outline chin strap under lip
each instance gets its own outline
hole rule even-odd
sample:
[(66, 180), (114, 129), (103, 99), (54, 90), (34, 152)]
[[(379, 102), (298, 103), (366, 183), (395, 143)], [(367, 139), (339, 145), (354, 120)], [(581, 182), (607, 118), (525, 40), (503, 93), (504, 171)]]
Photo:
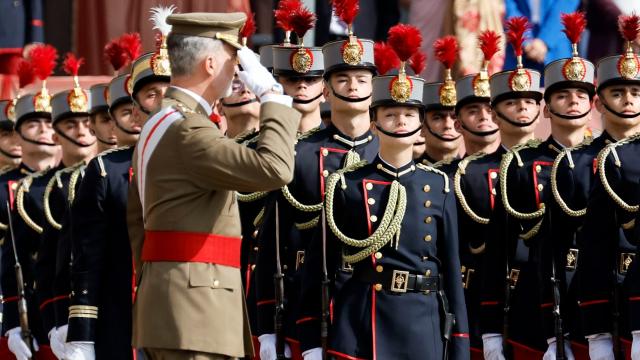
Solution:
[(475, 131), (470, 129), (466, 126), (462, 120), (460, 120), (460, 123), (463, 129), (468, 132), (476, 136), (483, 137), (489, 136), (494, 134), (498, 132), (499, 128), (487, 131)]
[(551, 114), (562, 119), (569, 120), (575, 120), (580, 119), (586, 116), (591, 112), (591, 107), (589, 110), (582, 114), (576, 115), (571, 115), (561, 114), (557, 112), (549, 105), (548, 104), (548, 109)]
[(328, 84), (328, 86), (334, 96), (341, 100), (348, 102), (355, 103), (365, 101), (369, 99), (372, 95), (372, 93), (365, 97), (359, 98), (351, 98), (344, 96), (341, 95), (336, 92), (330, 84)]
[(293, 103), (302, 104), (308, 104), (320, 98), (323, 94), (321, 93), (316, 96), (310, 99), (306, 100), (304, 100), (293, 98)]
[(387, 131), (383, 129), (376, 123), (375, 125), (377, 130), (386, 135), (395, 138), (403, 138), (411, 136), (415, 134), (419, 131), (421, 130), (421, 126), (418, 126), (415, 130), (405, 133), (394, 133)]
[(619, 117), (622, 118), (628, 119), (633, 118), (640, 116), (640, 112), (633, 114), (624, 114), (616, 111), (611, 108), (605, 101), (601, 101), (606, 110)]
[(227, 107), (240, 107), (258, 101), (258, 99), (259, 98), (255, 97), (254, 98), (247, 100), (239, 102), (233, 103), (226, 103), (221, 100), (220, 102), (222, 106)]
[(540, 111), (538, 111), (538, 112), (534, 118), (529, 122), (525, 123), (520, 123), (510, 119), (500, 112), (500, 111), (496, 110), (495, 111), (498, 117), (506, 121), (512, 125), (516, 127), (525, 127), (529, 126), (535, 122), (539, 117), (540, 115)]

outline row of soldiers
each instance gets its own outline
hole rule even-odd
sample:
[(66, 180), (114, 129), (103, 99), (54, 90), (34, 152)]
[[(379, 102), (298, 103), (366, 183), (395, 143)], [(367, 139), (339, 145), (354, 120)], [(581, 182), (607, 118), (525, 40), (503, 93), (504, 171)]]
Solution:
[[(163, 123), (211, 115), (211, 106), (183, 89), (169, 85), (171, 45), (161, 41), (156, 53), (130, 55), (131, 70), (88, 92), (78, 86), (47, 99), (46, 88), (5, 103), (7, 135), (16, 134), (22, 147), (21, 165), (2, 175), (2, 195), (10, 210), (0, 214), (5, 233), (2, 251), (3, 332), (9, 349), (19, 360), (36, 356), (65, 359), (132, 359), (132, 346), (147, 348), (177, 348), (236, 357), (252, 353), (235, 330), (249, 330), (230, 313), (213, 319), (203, 316), (211, 309), (189, 310), (202, 299), (184, 302), (191, 292), (216, 297), (220, 304), (234, 304), (240, 290), (231, 279), (241, 274), (250, 324), (262, 360), (290, 357), (309, 359), (465, 358), (619, 358), (636, 327), (637, 286), (633, 285), (637, 178), (633, 157), (640, 123), (640, 62), (629, 43), (625, 54), (602, 59), (597, 68), (598, 88), (594, 87), (595, 66), (577, 55), (551, 63), (545, 70), (546, 91), (540, 92), (540, 73), (521, 67), (489, 76), (485, 67), (498, 48), (499, 35), (485, 32), (481, 39), (485, 70), (454, 81), (451, 76), (457, 45), (452, 37), (438, 40), (435, 50), (447, 71), (444, 83), (427, 84), (414, 74), (421, 73), (420, 34), (415, 28), (401, 24), (391, 29), (386, 45), (355, 37), (352, 31), (353, 11), (344, 11), (336, 0), (336, 12), (350, 29), (348, 38), (316, 48), (303, 45), (305, 8), (282, 9), (275, 17), (286, 32), (295, 32), (299, 42), (261, 48), (260, 62), (276, 76), (261, 71), (254, 54), (243, 49), (237, 54), (242, 66), (217, 106), (228, 122), (228, 136), (258, 153), (267, 153), (266, 141), (298, 131), (292, 181), (276, 191), (239, 192), (228, 202), (211, 196), (210, 206), (220, 212), (223, 225), (239, 202), (242, 237), (238, 252), (201, 254), (183, 233), (150, 230), (195, 222), (196, 213), (159, 222), (150, 209), (167, 206), (152, 198), (183, 196), (184, 201), (201, 202), (179, 186), (149, 194), (153, 182), (172, 183), (174, 179), (148, 176), (161, 173), (158, 163), (145, 168), (145, 150), (155, 147), (153, 133)], [(214, 37), (239, 48), (238, 42), (229, 36), (245, 24), (245, 15), (176, 14), (169, 17), (176, 35)], [(288, 95), (300, 118), (296, 129), (278, 128), (276, 122), (260, 121), (276, 110), (285, 112), (279, 92)], [(509, 19), (507, 37), (519, 57), (527, 24), (523, 18)], [(584, 134), (594, 102), (603, 117), (604, 132), (594, 140)], [(569, 37), (576, 48), (584, 19), (580, 13), (563, 18)], [(188, 290), (169, 288), (184, 275), (162, 262), (181, 262), (189, 257)], [(196, 169), (208, 164), (193, 163), (196, 188), (212, 182), (233, 189), (232, 177), (209, 179)], [(543, 143), (533, 138), (541, 113), (551, 121), (551, 136)], [(621, 19), (621, 28), (635, 28), (634, 37), (623, 31), (628, 42), (635, 41), (640, 25), (637, 16)], [(168, 9), (156, 9), (164, 20), (155, 23), (166, 40)], [(219, 168), (215, 174), (246, 171), (247, 184), (257, 182), (245, 168)], [(163, 149), (169, 166), (189, 159), (171, 157), (173, 149)], [(331, 114), (326, 124), (321, 119), (321, 102), (329, 103)], [(467, 155), (452, 159), (463, 139)], [(22, 264), (23, 283), (16, 282), (16, 264)], [(228, 225), (213, 232), (236, 232), (230, 219)], [(189, 254), (169, 254), (182, 246)], [(215, 241), (233, 242), (232, 237), (218, 237)], [(144, 352), (151, 358), (163, 358), (156, 352)], [(254, 70), (255, 79), (240, 75)], [(182, 302), (184, 309), (166, 310)], [(31, 62), (43, 55), (31, 52)], [(142, 142), (134, 148), (142, 129)]]

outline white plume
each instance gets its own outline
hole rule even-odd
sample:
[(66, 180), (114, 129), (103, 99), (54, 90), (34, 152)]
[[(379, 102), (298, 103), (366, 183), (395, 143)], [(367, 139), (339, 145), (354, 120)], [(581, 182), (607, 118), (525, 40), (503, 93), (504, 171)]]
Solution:
[(150, 10), (151, 16), (149, 20), (154, 24), (153, 30), (154, 28), (160, 31), (162, 35), (167, 36), (173, 27), (167, 23), (167, 18), (177, 9), (175, 5), (171, 5), (167, 7), (162, 6), (152, 7)]

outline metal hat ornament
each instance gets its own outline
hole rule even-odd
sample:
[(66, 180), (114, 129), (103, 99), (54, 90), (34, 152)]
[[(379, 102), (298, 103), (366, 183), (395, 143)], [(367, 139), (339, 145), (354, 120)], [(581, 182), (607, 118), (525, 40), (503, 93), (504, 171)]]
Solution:
[(243, 46), (247, 46), (247, 42), (250, 37), (256, 32), (255, 13), (247, 13), (247, 19), (245, 23), (241, 29), (239, 33), (240, 38)]
[(640, 32), (640, 16), (634, 14), (630, 15), (621, 15), (618, 22), (619, 30), (626, 42), (626, 48), (625, 55), (621, 57), (618, 63), (618, 71), (621, 76), (626, 79), (635, 79), (640, 71), (640, 61), (633, 50), (632, 44), (637, 38)]
[(399, 72), (396, 78), (392, 80), (390, 84), (391, 96), (393, 100), (400, 103), (404, 103), (410, 98), (413, 87), (412, 81), (407, 77), (406, 70), (406, 65), (413, 55), (418, 52), (422, 42), (422, 36), (418, 28), (412, 25), (398, 24), (389, 29), (387, 43), (397, 55), (400, 61)]
[(343, 45), (342, 52), (343, 61), (347, 64), (352, 65), (357, 65), (361, 63), (364, 51), (363, 46), (358, 40), (353, 31), (353, 23), (359, 11), (359, 0), (333, 0), (334, 8), (336, 16), (342, 20), (347, 26), (348, 41)]
[[(167, 19), (176, 9), (175, 4), (167, 7), (159, 6), (150, 8), (151, 16), (149, 20), (154, 24), (153, 29), (160, 31), (156, 43), (156, 51), (151, 59), (151, 69), (155, 75), (166, 76), (171, 76), (171, 70), (167, 47), (167, 37), (171, 31), (172, 25), (167, 24)], [(132, 58), (134, 61), (137, 57)]]
[(294, 10), (290, 18), (290, 22), (292, 29), (296, 34), (298, 39), (298, 48), (296, 52), (292, 53), (290, 60), (291, 67), (298, 73), (306, 73), (310, 71), (314, 60), (313, 54), (309, 49), (304, 47), (303, 38), (307, 31), (314, 27), (316, 20), (316, 15), (308, 9), (300, 4), (300, 6)]
[(488, 69), (491, 59), (500, 49), (500, 36), (494, 31), (490, 30), (486, 30), (478, 35), (478, 40), (479, 46), (483, 54), (483, 65), (478, 75), (473, 79), (473, 87), (474, 95), (480, 97), (485, 97), (489, 98), (490, 96), (489, 74)]
[(457, 40), (455, 37), (450, 35), (436, 40), (434, 43), (434, 53), (439, 62), (441, 62), (445, 68), (445, 79), (440, 91), (440, 102), (443, 106), (452, 107), (456, 105), (457, 101), (457, 96), (455, 87), (455, 83), (452, 77), (452, 69), (459, 52)]
[(74, 86), (73, 90), (69, 92), (67, 99), (68, 106), (71, 112), (88, 112), (89, 108), (89, 103), (87, 93), (80, 87), (78, 75), (79, 69), (84, 63), (84, 58), (78, 58), (72, 53), (67, 53), (66, 57), (63, 63), (63, 70), (69, 75), (73, 76)]
[(41, 90), (34, 97), (34, 108), (36, 112), (51, 112), (51, 97), (46, 86), (46, 80), (52, 73), (55, 67), (58, 56), (57, 50), (53, 46), (45, 44), (41, 44), (35, 46), (29, 53), (29, 57), (35, 74), (42, 82)]
[(274, 15), (276, 22), (276, 26), (282, 29), (285, 33), (284, 41), (283, 45), (291, 45), (290, 39), (291, 33), (293, 30), (293, 26), (291, 22), (292, 17), (296, 11), (298, 9), (303, 6), (300, 0), (281, 0), (278, 4), (277, 10), (274, 10)]
[(531, 88), (532, 82), (531, 76), (527, 70), (523, 68), (522, 59), (523, 50), (522, 46), (525, 39), (525, 33), (530, 27), (530, 25), (527, 18), (523, 16), (519, 17), (512, 17), (508, 19), (506, 25), (507, 31), (506, 33), (508, 42), (510, 43), (514, 50), (517, 61), (517, 66), (516, 71), (513, 72), (509, 81), (509, 85), (512, 91), (527, 91)]
[(17, 68), (17, 74), (19, 82), (19, 86), (18, 91), (16, 97), (9, 101), (6, 108), (5, 107), (6, 116), (8, 119), (14, 122), (16, 121), (16, 117), (15, 106), (18, 100), (21, 96), (21, 90), (34, 82), (36, 76), (32, 64), (24, 58), (19, 61)]
[(566, 61), (561, 72), (566, 80), (575, 81), (580, 81), (584, 80), (587, 70), (586, 65), (583, 60), (579, 57), (578, 48), (578, 44), (586, 25), (586, 20), (584, 12), (575, 12), (567, 14), (561, 14), (561, 21), (564, 26), (563, 32), (564, 32), (572, 45), (572, 58)]

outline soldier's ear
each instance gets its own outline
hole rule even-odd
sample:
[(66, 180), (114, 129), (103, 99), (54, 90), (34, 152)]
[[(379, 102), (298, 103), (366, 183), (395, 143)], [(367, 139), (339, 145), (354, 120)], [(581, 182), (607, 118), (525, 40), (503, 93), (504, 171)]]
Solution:
[(225, 116), (224, 112), (224, 108), (221, 104), (222, 102), (223, 101), (220, 100), (216, 101), (215, 107), (219, 115)]
[(53, 136), (52, 134), (52, 138), (53, 142), (57, 145), (60, 145), (60, 138), (57, 132), (54, 132)]
[(207, 55), (204, 61), (201, 63), (204, 68), (204, 71), (210, 76), (215, 76), (218, 70), (218, 63), (216, 57), (212, 55)]
[(600, 114), (604, 114), (605, 113), (605, 109), (602, 102), (600, 98), (600, 94), (599, 94), (595, 96), (594, 100), (595, 106), (598, 111)]
[(548, 105), (545, 101), (545, 104), (543, 108), (543, 114), (544, 118), (547, 118), (551, 119), (551, 114), (548, 107)]
[(454, 122), (454, 128), (458, 133), (462, 133), (462, 128), (463, 130), (461, 123), (462, 120), (460, 119), (459, 114)]

